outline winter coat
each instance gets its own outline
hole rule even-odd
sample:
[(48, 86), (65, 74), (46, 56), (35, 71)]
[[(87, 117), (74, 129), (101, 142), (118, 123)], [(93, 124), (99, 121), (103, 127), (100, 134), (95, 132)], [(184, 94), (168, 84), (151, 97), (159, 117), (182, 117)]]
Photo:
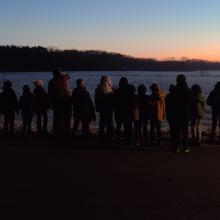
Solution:
[(20, 108), (22, 112), (22, 116), (25, 117), (31, 118), (34, 114), (34, 103), (35, 105), (34, 95), (31, 93), (27, 93), (23, 94), (20, 98), (19, 103), (19, 108)]
[(176, 112), (174, 111), (176, 111), (175, 108), (175, 95), (174, 93), (170, 93), (166, 96), (165, 100), (166, 108), (166, 118), (168, 121), (172, 121), (174, 120), (174, 116)]
[(113, 91), (110, 87), (108, 88), (101, 86), (103, 85), (98, 85), (95, 91), (95, 105), (96, 111), (102, 114), (112, 115), (114, 107), (113, 104)]
[(133, 100), (133, 95), (131, 94), (130, 93), (128, 86), (120, 88), (119, 88), (115, 90), (114, 95), (114, 106), (115, 118), (116, 122), (122, 122), (130, 120), (132, 120), (132, 116)]
[(139, 113), (140, 119), (146, 121), (150, 120), (151, 104), (151, 97), (145, 94), (144, 95), (140, 95), (138, 96), (139, 104)]
[(159, 122), (163, 121), (165, 117), (166, 108), (165, 105), (165, 96), (166, 96), (165, 92), (164, 92), (160, 90), (157, 94), (153, 94), (150, 96), (151, 100), (151, 120), (155, 120)]
[(38, 87), (36, 87), (33, 92), (35, 105), (34, 106), (35, 111), (37, 114), (41, 114), (47, 111), (49, 107), (49, 102), (47, 94), (44, 88), (40, 86)]
[(178, 83), (175, 88), (174, 95), (174, 116), (173, 116), (175, 121), (178, 125), (183, 126), (187, 125), (191, 118), (192, 112), (192, 105), (193, 101), (192, 99), (192, 95), (187, 85), (188, 84), (179, 85)]
[(192, 116), (193, 119), (202, 118), (205, 112), (205, 98), (202, 94), (194, 95), (193, 93), (192, 97), (193, 95), (193, 101)]
[(0, 109), (2, 114), (6, 116), (11, 116), (9, 115), (13, 116), (14, 115), (16, 110), (18, 110), (18, 104), (17, 97), (13, 89), (11, 88), (9, 89), (5, 89), (0, 95), (0, 101), (1, 109)]
[(207, 99), (207, 103), (210, 107), (211, 106), (212, 109), (214, 113), (216, 113), (220, 114), (220, 90), (216, 89), (214, 89), (209, 95)]
[(96, 118), (95, 115), (95, 111), (93, 103), (89, 93), (86, 89), (87, 88), (77, 88), (73, 90), (72, 97), (73, 112), (73, 116), (81, 121), (85, 121), (90, 122), (91, 120)]
[(48, 95), (49, 99), (52, 103), (53, 104), (57, 102), (57, 100), (61, 99), (62, 101), (63, 97), (70, 97), (69, 82), (69, 77), (68, 79), (67, 75), (60, 75), (60, 76), (52, 78), (49, 82), (48, 87)]

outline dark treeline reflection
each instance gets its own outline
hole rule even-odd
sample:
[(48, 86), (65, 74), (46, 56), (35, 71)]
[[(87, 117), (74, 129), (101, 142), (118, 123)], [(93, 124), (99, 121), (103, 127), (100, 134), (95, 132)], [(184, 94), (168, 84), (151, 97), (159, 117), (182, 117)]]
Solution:
[(80, 70), (84, 71), (89, 70), (95, 70), (99, 71), (106, 70), (134, 70), (157, 71), (185, 71), (208, 70), (220, 70), (220, 62), (210, 62), (202, 60), (195, 60), (183, 59), (179, 61), (175, 60), (158, 61), (154, 59), (142, 59), (124, 55), (116, 53), (111, 53), (103, 51), (89, 51), (67, 50), (50, 49), (38, 46), (39, 47), (30, 47), (26, 46), (22, 47), (14, 46), (0, 46), (0, 71), (48, 71), (55, 66), (59, 65), (65, 70)]

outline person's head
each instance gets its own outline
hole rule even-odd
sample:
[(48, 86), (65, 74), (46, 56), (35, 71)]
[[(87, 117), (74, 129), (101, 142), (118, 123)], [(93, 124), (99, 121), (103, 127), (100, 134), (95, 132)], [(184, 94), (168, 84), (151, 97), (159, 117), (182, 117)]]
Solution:
[(62, 75), (61, 68), (59, 67), (55, 68), (53, 71), (53, 75), (54, 77), (58, 77)]
[(176, 82), (177, 80), (177, 84), (186, 84), (186, 76), (183, 74), (179, 74), (177, 77)]
[(145, 85), (143, 84), (142, 84), (138, 86), (138, 94), (140, 95), (144, 95), (146, 93), (147, 89)]
[(23, 88), (23, 92), (24, 94), (29, 93), (30, 93), (31, 90), (30, 89), (29, 85), (24, 85)]
[(169, 92), (172, 93), (175, 91), (175, 85), (173, 84), (172, 83), (169, 87)]
[(130, 94), (135, 94), (136, 90), (135, 86), (131, 84), (128, 85), (128, 90)]
[(34, 80), (33, 83), (36, 87), (43, 87), (44, 83), (42, 80)]
[(126, 87), (128, 86), (128, 79), (126, 77), (122, 77), (119, 82), (119, 88)]
[(195, 94), (201, 94), (202, 91), (200, 86), (198, 84), (194, 84), (191, 88), (191, 91)]
[(76, 84), (78, 88), (82, 88), (85, 87), (85, 83), (83, 79), (77, 79)]
[(157, 83), (153, 83), (150, 87), (150, 88), (153, 94), (154, 93), (158, 93), (159, 91), (159, 85)]
[(218, 90), (220, 90), (220, 81), (218, 81), (215, 85), (215, 89)]
[(8, 89), (12, 88), (12, 82), (8, 80), (6, 81), (4, 81), (3, 85), (3, 89)]
[(109, 76), (103, 75), (100, 80), (101, 85), (102, 83), (106, 83), (110, 86), (112, 86), (111, 78)]

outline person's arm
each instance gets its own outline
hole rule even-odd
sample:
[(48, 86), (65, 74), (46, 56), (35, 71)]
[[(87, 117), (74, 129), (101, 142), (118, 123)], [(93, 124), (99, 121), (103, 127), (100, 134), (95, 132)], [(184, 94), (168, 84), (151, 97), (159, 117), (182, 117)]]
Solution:
[(89, 107), (92, 114), (92, 120), (95, 121), (96, 121), (96, 117), (94, 105), (93, 103), (90, 95), (89, 92), (87, 93), (88, 99)]

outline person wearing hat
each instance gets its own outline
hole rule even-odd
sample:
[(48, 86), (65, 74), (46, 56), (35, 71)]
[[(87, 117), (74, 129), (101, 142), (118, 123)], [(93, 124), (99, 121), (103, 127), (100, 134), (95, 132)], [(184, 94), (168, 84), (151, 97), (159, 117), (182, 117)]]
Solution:
[(18, 103), (16, 94), (12, 87), (12, 82), (8, 80), (3, 83), (3, 91), (0, 95), (1, 108), (1, 112), (4, 116), (4, 133), (7, 134), (8, 134), (8, 127), (10, 127), (10, 133), (13, 134), (14, 132), (14, 128), (15, 112), (18, 111)]
[(53, 128), (55, 136), (61, 138), (59, 137), (66, 136), (70, 136), (71, 132), (71, 103), (71, 98), (69, 86), (70, 77), (68, 74), (64, 74), (62, 73), (60, 68), (56, 68), (53, 72), (53, 78), (49, 80), (48, 87), (48, 95), (49, 101), (53, 109)]
[(30, 137), (31, 133), (31, 126), (32, 120), (34, 113), (34, 98), (33, 94), (32, 94), (29, 86), (28, 85), (24, 85), (23, 88), (23, 94), (20, 98), (19, 103), (19, 107), (21, 110), (22, 115), (23, 119), (23, 135), (26, 136)]
[[(37, 118), (37, 133), (40, 134), (47, 134), (48, 130), (47, 131), (48, 123), (48, 116), (49, 102), (47, 94), (44, 88), (43, 87), (43, 81), (41, 80), (36, 80), (32, 82), (35, 86), (35, 88), (33, 91), (34, 99), (35, 103), (34, 108)], [(42, 118), (43, 120), (43, 128), (42, 125)]]
[(213, 91), (211, 91), (207, 99), (207, 103), (212, 109), (212, 122), (211, 137), (211, 141), (214, 141), (216, 136), (216, 133), (217, 123), (219, 127), (219, 134), (220, 132), (220, 81), (218, 82), (217, 82)]

